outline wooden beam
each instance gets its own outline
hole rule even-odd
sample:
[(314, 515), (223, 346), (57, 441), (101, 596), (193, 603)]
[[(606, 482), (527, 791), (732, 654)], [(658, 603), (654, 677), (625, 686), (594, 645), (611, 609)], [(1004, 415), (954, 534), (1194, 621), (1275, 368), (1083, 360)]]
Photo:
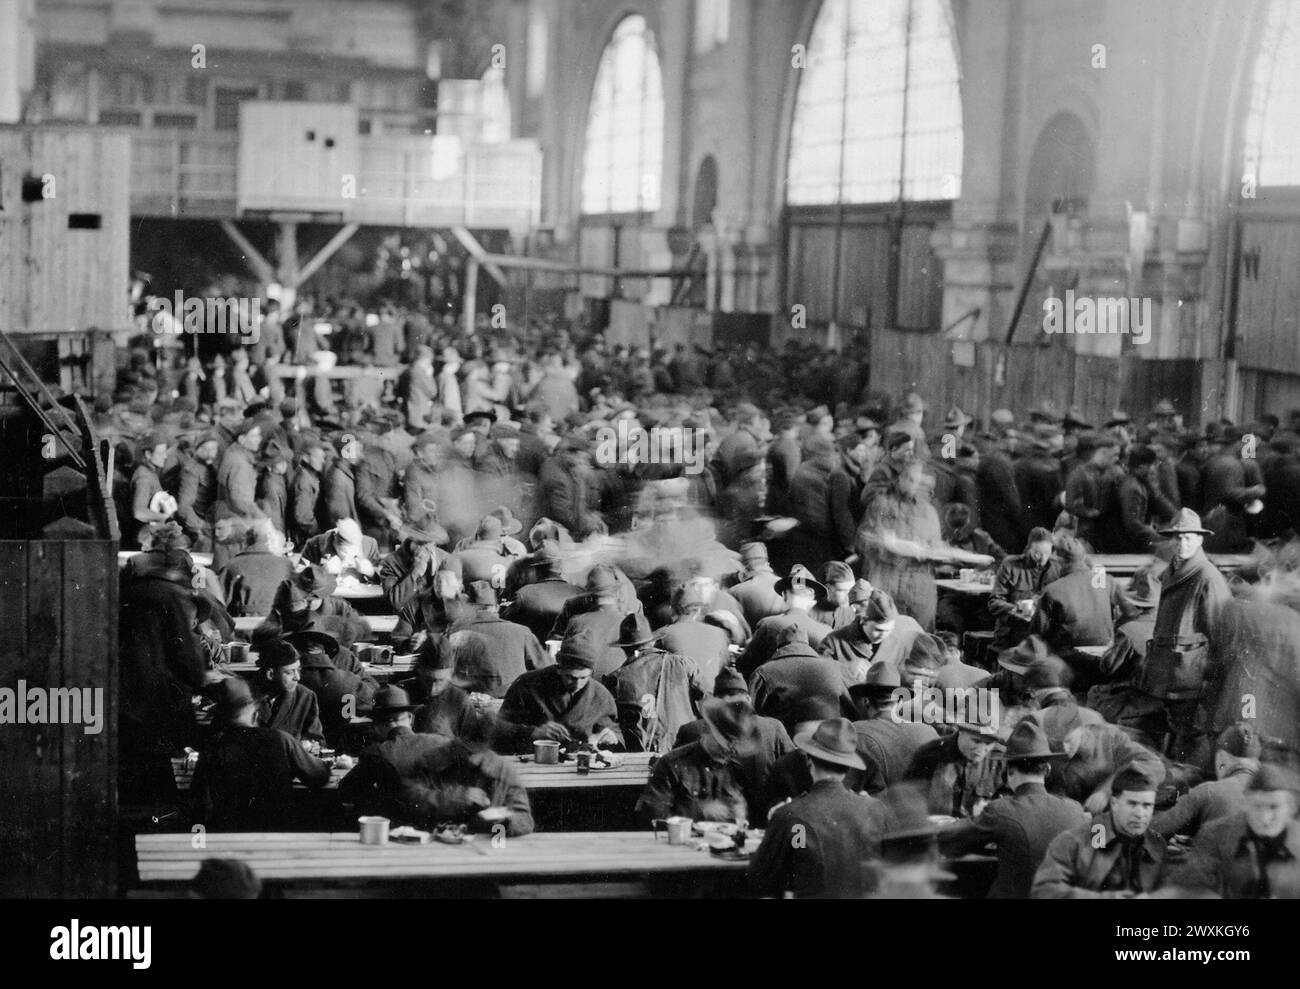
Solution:
[(248, 263), (251, 271), (263, 284), (268, 284), (275, 280), (273, 267), (242, 233), (232, 220), (220, 220), (220, 226), (227, 236), (243, 254), (244, 258)]
[(359, 223), (349, 223), (344, 226), (301, 268), (295, 288), (301, 287), (352, 237), (359, 228)]
[(506, 276), (502, 268), (492, 261), (486, 251), (468, 229), (462, 226), (452, 226), (452, 233), (478, 264), (484, 267), (497, 283), (504, 288), (508, 287)]

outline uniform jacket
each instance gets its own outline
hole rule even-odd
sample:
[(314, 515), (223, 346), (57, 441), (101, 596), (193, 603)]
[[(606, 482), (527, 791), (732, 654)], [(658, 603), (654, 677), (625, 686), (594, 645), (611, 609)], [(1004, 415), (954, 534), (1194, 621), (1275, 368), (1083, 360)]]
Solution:
[(1048, 778), (1047, 784), (1050, 792), (1084, 803), (1092, 793), (1105, 784), (1119, 771), (1130, 766), (1139, 769), (1158, 785), (1164, 781), (1165, 773), (1164, 765), (1158, 755), (1134, 741), (1121, 728), (1108, 724), (1091, 724), (1083, 727), (1079, 746), (1074, 756), (1062, 766), (1054, 768)]
[(1253, 767), (1242, 765), (1227, 777), (1200, 783), (1178, 799), (1174, 806), (1155, 814), (1151, 828), (1168, 838), (1178, 834), (1195, 835), (1208, 824), (1230, 816), (1241, 810), (1244, 805), (1246, 788), (1256, 773)]
[(957, 744), (957, 735), (953, 734), (925, 744), (916, 751), (906, 778), (928, 783), (928, 803), (931, 813), (959, 817), (970, 817), (975, 801), (993, 799), (1001, 783), (990, 759), (986, 758), (977, 763), (969, 763), (961, 753)]
[(455, 644), (457, 635), (470, 634), (479, 636), (488, 642), (485, 654), (486, 666), (466, 666), (463, 658), (458, 658), (456, 677), (469, 691), (486, 693), (494, 697), (504, 697), (511, 684), (526, 671), (538, 669), (550, 664), (552, 660), (527, 628), (513, 622), (502, 620), (494, 609), (479, 609), (464, 617), (448, 628), (447, 633)]
[(745, 677), (751, 677), (756, 670), (775, 656), (784, 631), (795, 625), (803, 630), (811, 647), (816, 650), (833, 630), (812, 618), (807, 612), (795, 608), (782, 614), (762, 619), (755, 628), (752, 637), (736, 663), (737, 668)]
[(853, 722), (858, 737), (857, 750), (868, 767), (863, 776), (863, 789), (874, 795), (905, 778), (918, 751), (939, 738), (933, 727), (923, 724), (895, 720), (889, 712), (871, 718)]
[(853, 552), (856, 527), (851, 497), (851, 480), (836, 458), (819, 458), (803, 462), (793, 477), (789, 492), (789, 499), (792, 516), (800, 523), (787, 537), (793, 558), (816, 573), (830, 560), (842, 560)]
[(584, 741), (604, 728), (612, 728), (619, 734), (617, 708), (613, 695), (593, 677), (575, 696), (568, 693), (554, 665), (524, 673), (510, 685), (499, 713), (501, 724), (497, 737), (500, 744), (511, 751), (525, 751), (531, 748), (531, 733), (534, 728), (553, 721), (564, 725), (573, 737)]
[(756, 573), (745, 580), (730, 587), (730, 593), (741, 605), (745, 619), (751, 627), (756, 627), (764, 618), (781, 615), (785, 612), (786, 606), (783, 597), (774, 591), (774, 586), (780, 578), (771, 570)]
[(997, 449), (987, 449), (981, 457), (976, 473), (976, 482), (981, 511), (980, 516), (982, 526), (998, 546), (1005, 548), (1023, 546), (1027, 531), (1020, 493), (1017, 487), (1011, 461)]
[(213, 466), (188, 457), (181, 468), (179, 485), (177, 519), (191, 537), (210, 535), (217, 489), (216, 470)]
[(696, 702), (705, 694), (697, 666), (692, 660), (669, 651), (650, 649), (606, 677), (603, 683), (614, 697), (625, 744), (630, 751), (666, 752), (671, 749), (680, 729), (697, 718)]
[(294, 472), (290, 488), (288, 518), (289, 536), (297, 546), (303, 545), (307, 540), (321, 531), (317, 516), (317, 507), (321, 493), (321, 478), (310, 466), (303, 464)]
[(507, 837), (527, 835), (534, 829), (529, 800), (513, 766), (491, 751), (474, 751), (459, 741), (439, 736), (414, 733), (409, 727), (393, 727), (386, 739), (364, 749), (356, 767), (340, 782), (340, 799), (367, 811), (385, 814), (395, 821), (425, 828), (445, 823), (467, 824), (472, 830), (487, 831), (492, 826), (476, 817), (479, 809), (466, 801), (467, 789), (481, 789), (494, 807), (505, 807), (511, 812), (505, 823)]
[(221, 568), (220, 576), (224, 587), (228, 611), (232, 617), (246, 616), (266, 616), (272, 609), (276, 592), (282, 582), (293, 575), (293, 564), (288, 558), (263, 551), (246, 551), (237, 555)]
[(749, 682), (755, 710), (760, 714), (776, 718), (791, 729), (795, 723), (796, 709), (803, 700), (814, 697), (823, 699), (833, 710), (837, 705), (847, 718), (856, 714), (838, 663), (812, 652), (806, 644), (795, 642), (779, 648), (772, 660), (756, 670)]
[(1022, 544), (1030, 528), (1041, 527), (1051, 531), (1061, 507), (1059, 497), (1065, 489), (1060, 463), (1057, 458), (1046, 452), (1032, 452), (1016, 461), (1012, 469), (1016, 486), (1023, 509), (1023, 533), (1017, 542), (1001, 544), (1009, 548)]
[(1155, 625), (1138, 685), (1152, 696), (1181, 699), (1194, 698), (1200, 694), (1209, 660), (1209, 633), (1230, 596), (1226, 580), (1199, 550), (1189, 559), (1176, 566), (1171, 563), (1161, 578), (1161, 590), (1155, 618)]
[[(1117, 836), (1109, 810), (1088, 821), (1058, 835), (1050, 843), (1043, 861), (1035, 873), (1031, 893), (1032, 898), (1117, 898), (1133, 891), (1125, 867), (1125, 842)], [(1151, 892), (1160, 885), (1164, 873), (1165, 841), (1149, 829), (1141, 838), (1138, 851), (1138, 892)]]
[(1061, 575), (1061, 562), (1053, 556), (1044, 567), (1039, 567), (1025, 554), (1009, 556), (998, 566), (989, 602), (989, 611), (995, 618), (994, 648), (1003, 649), (1016, 645), (1029, 634), (1030, 623), (1014, 615), (1014, 605), (1023, 600), (1041, 595), (1044, 589)]
[(894, 630), (877, 644), (869, 643), (857, 621), (834, 631), (825, 637), (819, 650), (822, 654), (840, 663), (846, 684), (863, 682), (869, 666), (876, 661), (887, 662), (901, 670), (915, 639), (923, 630), (913, 618), (900, 614), (896, 620)]
[(320, 495), (317, 505), (317, 520), (320, 531), (332, 529), (338, 520), (346, 518), (357, 520), (358, 516), (356, 497), (356, 466), (339, 457), (327, 470), (322, 480)]
[(1029, 899), (1036, 872), (1053, 840), (1061, 833), (1089, 822), (1091, 818), (1077, 802), (1049, 795), (1041, 783), (1025, 783), (1012, 793), (990, 802), (976, 819), (958, 826), (954, 832), (944, 834), (941, 839), (945, 855), (957, 856), (978, 850), (990, 841), (997, 845), (998, 866), (997, 875), (988, 895), (991, 899)]
[(707, 692), (711, 691), (714, 681), (721, 670), (729, 664), (730, 658), (729, 647), (730, 639), (726, 632), (714, 625), (684, 616), (672, 624), (660, 629), (660, 648), (687, 658), (695, 665), (700, 685)]
[(1134, 615), (1134, 610), (1124, 601), (1118, 584), (1107, 573), (1100, 574), (1101, 588), (1093, 585), (1098, 582), (1092, 569), (1080, 569), (1061, 577), (1044, 587), (1038, 608), (1030, 623), (1031, 631), (1042, 636), (1051, 648), (1058, 653), (1078, 647), (1109, 645), (1113, 640), (1116, 621), (1123, 622)]
[(1261, 869), (1257, 847), (1251, 839), (1244, 812), (1238, 812), (1207, 825), (1194, 843), (1188, 865), (1179, 874), (1179, 884), (1216, 893), (1226, 899), (1255, 899), (1266, 895), (1260, 884), (1261, 872), (1266, 876), (1267, 898), (1300, 900), (1300, 821), (1294, 819), (1288, 822), (1280, 842), (1281, 848)]
[(258, 704), (258, 724), (281, 730), (300, 742), (305, 739), (323, 743), (325, 737), (320, 719), (317, 697), (312, 691), (299, 683), (295, 684), (291, 693), (275, 696), (267, 695), (262, 697)]
[(551, 637), (551, 632), (566, 603), (585, 594), (583, 589), (556, 576), (548, 576), (519, 588), (510, 604), (502, 609), (503, 617), (529, 628), (537, 639), (542, 642)]
[(860, 898), (875, 887), (875, 867), (889, 818), (882, 803), (864, 794), (850, 792), (840, 782), (824, 780), (815, 783), (806, 795), (776, 810), (767, 824), (763, 841), (750, 864), (750, 882), (759, 895), (780, 896), (789, 889), (796, 898)]
[(658, 760), (637, 802), (636, 812), (649, 821), (672, 816), (686, 816), (694, 820), (725, 821), (749, 820), (753, 814), (746, 795), (762, 787), (758, 781), (746, 778), (745, 769), (737, 760), (724, 757), (715, 758), (712, 739), (697, 741), (670, 751)]
[(221, 460), (217, 475), (217, 501), (215, 507), (214, 518), (240, 517), (246, 519), (256, 519), (266, 517), (256, 503), (256, 491), (257, 471), (253, 454), (236, 442), (227, 448)]
[(199, 757), (190, 792), (196, 819), (214, 831), (282, 831), (295, 825), (292, 788), (295, 777), (311, 787), (322, 787), (330, 778), (329, 766), (305, 751), (296, 739), (275, 728), (232, 726), (217, 732)]
[(426, 699), (421, 707), (414, 713), (413, 728), (418, 733), (439, 735), (450, 738), (464, 736), (475, 715), (475, 710), (466, 692), (455, 684), (447, 684), (439, 695)]

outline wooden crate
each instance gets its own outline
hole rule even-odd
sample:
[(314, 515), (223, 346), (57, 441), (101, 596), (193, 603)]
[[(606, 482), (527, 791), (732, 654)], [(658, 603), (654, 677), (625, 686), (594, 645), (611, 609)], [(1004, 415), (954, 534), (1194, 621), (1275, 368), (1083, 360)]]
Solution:
[(0, 687), (14, 689), (21, 679), (29, 686), (104, 688), (103, 732), (86, 735), (82, 725), (0, 724), (0, 897), (100, 897), (116, 895), (117, 661), (118, 592), (116, 542), (96, 541), (0, 541)]
[[(126, 317), (129, 258), (130, 137), (125, 131), (73, 126), (0, 126), (0, 328), (11, 334), (118, 327)], [(54, 193), (43, 199), (42, 190)]]

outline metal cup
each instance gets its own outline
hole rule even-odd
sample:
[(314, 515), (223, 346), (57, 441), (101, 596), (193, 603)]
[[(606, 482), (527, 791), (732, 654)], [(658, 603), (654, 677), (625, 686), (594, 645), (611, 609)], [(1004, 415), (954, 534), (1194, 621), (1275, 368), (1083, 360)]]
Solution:
[(537, 740), (533, 742), (536, 765), (554, 765), (559, 763), (559, 742), (551, 740)]
[(240, 641), (233, 641), (227, 644), (229, 660), (232, 663), (243, 663), (248, 661), (250, 647), (249, 643)]
[(589, 774), (591, 767), (591, 752), (582, 751), (575, 754), (576, 770), (578, 774)]
[(373, 845), (382, 845), (388, 842), (390, 820), (384, 817), (378, 816), (363, 816), (358, 819), (360, 827), (360, 840), (362, 844)]
[(672, 845), (685, 845), (690, 837), (693, 820), (682, 816), (676, 816), (666, 819), (656, 819), (652, 821), (656, 840), (658, 839), (659, 825), (663, 825), (667, 835), (667, 844)]

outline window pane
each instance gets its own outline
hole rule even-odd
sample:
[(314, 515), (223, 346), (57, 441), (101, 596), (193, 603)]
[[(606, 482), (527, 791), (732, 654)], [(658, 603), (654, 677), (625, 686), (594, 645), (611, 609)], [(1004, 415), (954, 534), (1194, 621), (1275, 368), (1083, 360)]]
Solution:
[(659, 61), (652, 32), (641, 16), (629, 16), (620, 23), (601, 59), (594, 85), (587, 128), (582, 191), (582, 211), (586, 214), (625, 212), (653, 212), (659, 208), (662, 159), (664, 105)]
[(1282, 0), (1274, 0), (1269, 10), (1268, 23), (1261, 35), (1261, 50), (1257, 60), (1246, 126), (1246, 140), (1243, 174), (1254, 178), (1255, 184), (1273, 186), (1300, 185), (1300, 128), (1295, 127), (1300, 115), (1300, 7)]
[(792, 131), (787, 197), (791, 205), (889, 202), (899, 200), (951, 199), (959, 195), (962, 145), (959, 81), (956, 53), (944, 0), (825, 0), (811, 35), (806, 68), (801, 71)]

